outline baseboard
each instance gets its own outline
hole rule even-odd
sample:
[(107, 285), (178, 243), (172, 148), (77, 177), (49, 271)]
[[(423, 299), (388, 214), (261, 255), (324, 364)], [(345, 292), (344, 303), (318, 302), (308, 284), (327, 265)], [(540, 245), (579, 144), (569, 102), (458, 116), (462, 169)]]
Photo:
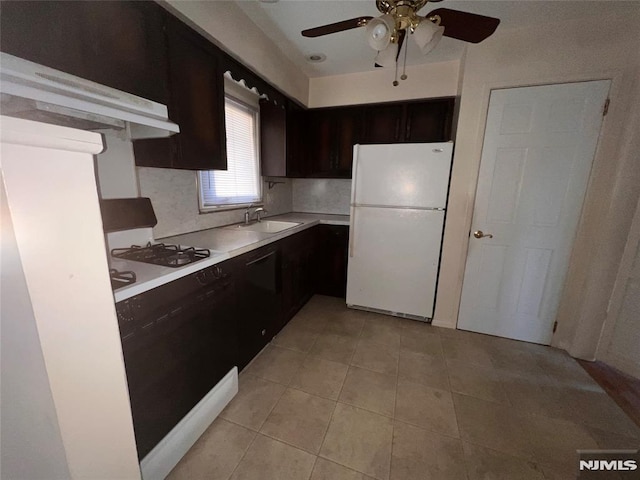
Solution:
[(431, 319), (429, 317), (425, 317), (406, 313), (396, 312), (369, 307), (351, 304), (347, 304), (347, 307), (353, 309), (364, 311), (392, 316), (414, 320), (419, 321), (426, 323), (430, 323)]
[(238, 392), (238, 374), (237, 367), (234, 367), (155, 447), (152, 451), (148, 453), (140, 463), (143, 480), (163, 480), (187, 452)]

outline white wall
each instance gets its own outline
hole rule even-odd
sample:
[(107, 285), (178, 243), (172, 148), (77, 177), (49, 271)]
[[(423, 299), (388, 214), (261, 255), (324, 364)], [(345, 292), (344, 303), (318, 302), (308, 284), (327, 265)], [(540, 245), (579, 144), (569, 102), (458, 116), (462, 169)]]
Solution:
[(96, 162), (101, 198), (107, 199), (116, 198), (133, 198), (138, 196), (138, 188), (135, 167), (135, 161), (133, 153), (133, 146), (131, 141), (125, 138), (120, 134), (113, 132), (109, 132), (104, 134), (103, 138), (105, 143), (105, 151), (96, 157)]
[[(597, 350), (596, 359), (601, 360), (635, 377), (640, 379), (640, 199), (635, 207), (635, 212), (616, 279), (615, 286), (607, 310), (607, 315)], [(635, 99), (632, 116), (626, 127), (628, 131), (623, 147), (629, 161), (633, 163), (630, 168), (636, 170), (636, 175), (618, 176), (616, 189), (623, 192), (631, 188), (637, 188), (640, 145), (640, 135), (638, 131), (640, 123), (640, 78), (636, 82)], [(628, 203), (619, 207), (624, 213), (633, 211), (631, 194)]]
[[(199, 213), (195, 171), (139, 167), (137, 169), (141, 196), (150, 198), (158, 220), (158, 224), (153, 230), (155, 239), (239, 222), (243, 220), (244, 209), (239, 209), (203, 214)], [(268, 188), (267, 182), (263, 182), (263, 192), (264, 208), (268, 211), (267, 216), (290, 212), (292, 208), (291, 199), (291, 179), (277, 179), (286, 183), (274, 185), (272, 189)]]
[[(619, 149), (624, 136), (638, 135), (637, 125), (628, 127), (634, 83), (640, 72), (640, 14), (633, 16), (603, 15), (595, 18), (558, 24), (548, 23), (530, 29), (500, 30), (481, 44), (468, 46), (466, 56), (448, 215), (445, 233), (439, 291), (434, 323), (443, 326), (455, 326), (464, 270), (487, 108), (491, 89), (519, 86), (612, 78), (611, 107), (605, 120), (589, 186), (558, 317), (559, 327), (553, 343), (582, 358), (593, 358), (606, 308), (631, 219), (626, 204), (636, 201), (639, 191), (638, 168), (631, 167), (636, 153)], [(616, 182), (616, 178), (626, 178), (624, 185)]]
[(307, 77), (281, 51), (276, 44), (259, 29), (255, 25), (233, 1), (190, 1), (170, 0), (163, 4), (169, 10), (206, 36), (222, 49), (229, 53), (273, 85), (302, 103), (307, 104), (309, 84)]
[(639, 202), (618, 274), (602, 336), (597, 352), (597, 358), (628, 374), (640, 379), (640, 202)]
[(296, 212), (333, 214), (348, 215), (350, 211), (351, 179), (293, 179), (292, 184), (292, 209)]
[(408, 78), (395, 87), (392, 84), (394, 77), (394, 69), (386, 69), (382, 68), (369, 72), (310, 78), (309, 83), (309, 99), (308, 104), (310, 108), (394, 101), (400, 100), (456, 96), (458, 92), (458, 78), (460, 66), (459, 60), (406, 67)]

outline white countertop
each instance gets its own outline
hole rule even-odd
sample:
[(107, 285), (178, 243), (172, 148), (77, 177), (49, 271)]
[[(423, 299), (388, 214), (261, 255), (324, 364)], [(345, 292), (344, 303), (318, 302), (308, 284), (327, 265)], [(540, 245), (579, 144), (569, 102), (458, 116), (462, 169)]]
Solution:
[(207, 248), (212, 252), (210, 257), (179, 268), (164, 267), (145, 263), (118, 259), (111, 257), (110, 262), (111, 268), (115, 268), (121, 271), (133, 271), (136, 275), (136, 283), (117, 289), (114, 293), (114, 298), (116, 303), (228, 259), (238, 256), (311, 227), (318, 224), (341, 225), (349, 226), (349, 215), (316, 214), (304, 213), (290, 213), (266, 218), (264, 219), (301, 223), (297, 226), (277, 233), (266, 233), (243, 230), (234, 230), (220, 227), (159, 239), (155, 241), (199, 248)]

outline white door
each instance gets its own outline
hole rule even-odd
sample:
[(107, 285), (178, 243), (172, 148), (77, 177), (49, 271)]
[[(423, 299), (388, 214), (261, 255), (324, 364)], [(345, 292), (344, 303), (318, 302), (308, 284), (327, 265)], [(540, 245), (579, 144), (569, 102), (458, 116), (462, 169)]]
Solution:
[[(609, 80), (495, 90), (491, 94), (457, 328), (543, 344), (549, 344), (567, 268), (601, 126), (603, 108), (610, 86)], [(476, 239), (476, 232), (483, 232), (486, 236)]]

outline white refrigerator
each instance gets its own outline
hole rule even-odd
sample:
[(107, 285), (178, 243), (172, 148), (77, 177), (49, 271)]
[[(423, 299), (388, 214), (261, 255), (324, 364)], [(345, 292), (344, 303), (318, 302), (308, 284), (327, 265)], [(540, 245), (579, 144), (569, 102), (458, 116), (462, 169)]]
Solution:
[(346, 301), (349, 307), (380, 312), (425, 321), (433, 317), (434, 305), (453, 149), (453, 142), (444, 143), (371, 145), (355, 145), (351, 197), (349, 251)]

